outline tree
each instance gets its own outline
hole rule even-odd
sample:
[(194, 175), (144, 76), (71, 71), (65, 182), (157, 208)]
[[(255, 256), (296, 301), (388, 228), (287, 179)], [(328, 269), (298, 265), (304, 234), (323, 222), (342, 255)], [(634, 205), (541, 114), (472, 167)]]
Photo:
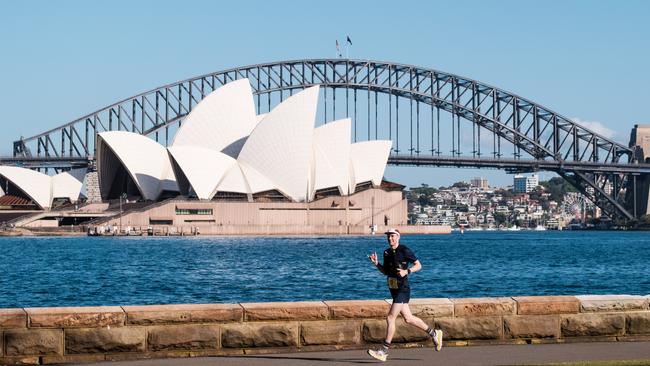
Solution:
[(432, 205), (432, 201), (430, 197), (428, 195), (420, 194), (417, 200), (419, 205), (423, 207), (426, 206), (430, 206)]
[(635, 226), (637, 227), (635, 228), (646, 230), (650, 229), (650, 215), (645, 215), (641, 216)]
[(555, 177), (547, 181), (543, 181), (539, 184), (544, 187), (547, 192), (550, 193), (550, 200), (553, 200), (557, 202), (562, 202), (566, 193), (569, 192), (578, 192), (575, 188), (562, 178), (560, 177)]
[(458, 189), (469, 188), (470, 186), (470, 184), (466, 182), (464, 182), (460, 181), (462, 182), (455, 182), (452, 186), (452, 188), (460, 188)]
[(508, 223), (507, 215), (503, 213), (498, 212), (493, 215), (495, 222), (497, 225), (506, 224)]

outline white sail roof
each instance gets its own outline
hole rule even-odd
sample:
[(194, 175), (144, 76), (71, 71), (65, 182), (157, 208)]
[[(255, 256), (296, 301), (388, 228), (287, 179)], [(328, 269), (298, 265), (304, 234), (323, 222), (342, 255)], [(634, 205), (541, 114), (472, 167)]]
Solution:
[(258, 171), (242, 162), (240, 162), (239, 165), (241, 169), (248, 184), (251, 193), (255, 193), (267, 191), (272, 190), (277, 188), (269, 179), (260, 173)]
[(352, 144), (350, 152), (352, 170), (351, 177), (351, 193), (353, 193), (357, 184), (369, 181), (376, 186), (380, 186), (392, 145), (392, 141), (377, 140), (379, 141), (365, 141)]
[(266, 177), (276, 188), (296, 201), (306, 201), (310, 195), (309, 184), (312, 155), (313, 133), (317, 104), (319, 88), (315, 86), (304, 90), (288, 98), (274, 109), (257, 125), (248, 138), (239, 155), (238, 160)]
[(225, 175), (217, 187), (217, 192), (226, 192), (239, 193), (250, 194), (251, 192), (245, 177), (241, 169), (239, 164), (234, 164), (230, 169)]
[(23, 191), (28, 197), (42, 209), (47, 209), (51, 207), (51, 202), (52, 198), (51, 193), (51, 177), (45, 174), (29, 169), (10, 166), (0, 166), (0, 175)]
[[(248, 79), (240, 79), (224, 85), (214, 91), (207, 96), (198, 104), (194, 108), (185, 119), (175, 135), (172, 146), (188, 145), (197, 146), (224, 152), (236, 158), (242, 144), (240, 140), (248, 136), (255, 127), (257, 120), (252, 92)], [(228, 147), (232, 144), (237, 144), (237, 147)]]
[(333, 187), (338, 187), (342, 195), (347, 195), (349, 191), (350, 178), (349, 174), (351, 137), (351, 119), (347, 118), (322, 125), (314, 130), (314, 164), (313, 173), (314, 191), (321, 189)]
[(72, 170), (55, 175), (51, 177), (52, 199), (57, 198), (69, 198), (70, 202), (74, 202), (78, 200), (83, 185), (83, 181), (87, 170), (85, 169), (78, 169)]
[[(168, 148), (170, 154), (175, 163), (179, 166), (198, 198), (207, 200), (212, 199), (216, 191), (218, 184), (224, 176), (237, 161), (229, 156), (217, 151), (197, 146), (173, 146)], [(187, 194), (186, 191), (181, 193)]]
[(126, 131), (111, 131), (98, 134), (97, 154), (98, 160), (100, 187), (104, 190), (111, 188), (103, 181), (111, 178), (108, 166), (116, 162), (105, 162), (101, 157), (107, 153), (106, 149), (110, 149), (119, 160), (120, 164), (125, 168), (137, 186), (143, 198), (147, 200), (156, 200), (163, 190), (178, 190), (169, 158), (166, 149), (161, 145), (147, 137)]

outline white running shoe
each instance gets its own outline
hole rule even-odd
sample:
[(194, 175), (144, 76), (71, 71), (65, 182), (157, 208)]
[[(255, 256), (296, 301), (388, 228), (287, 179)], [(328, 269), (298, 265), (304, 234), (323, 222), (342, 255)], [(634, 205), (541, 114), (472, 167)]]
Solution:
[(435, 348), (435, 351), (439, 352), (440, 351), (441, 351), (443, 344), (443, 331), (441, 330), (435, 330), (434, 333), (433, 340)]
[(372, 357), (383, 362), (385, 362), (387, 360), (388, 352), (387, 352), (383, 349), (379, 348), (381, 349), (375, 350), (377, 351), (370, 349), (366, 352)]

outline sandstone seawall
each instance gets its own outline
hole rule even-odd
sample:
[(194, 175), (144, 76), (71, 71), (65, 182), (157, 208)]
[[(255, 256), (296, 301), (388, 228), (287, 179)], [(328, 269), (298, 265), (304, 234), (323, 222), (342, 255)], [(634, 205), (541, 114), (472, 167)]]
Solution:
[[(46, 364), (153, 358), (185, 357), (366, 348), (382, 341), (385, 330), (384, 317), (391, 303), (384, 300), (354, 300), (271, 303), (211, 304), (0, 309), (0, 364)], [(599, 341), (623, 341), (650, 340), (650, 296), (614, 295), (560, 296), (449, 299), (445, 298), (413, 299), (411, 305), (412, 312), (445, 332), (445, 346), (465, 346), (495, 344), (524, 344)], [(400, 319), (394, 343), (397, 347), (431, 347), (431, 342), (422, 331), (408, 326)]]

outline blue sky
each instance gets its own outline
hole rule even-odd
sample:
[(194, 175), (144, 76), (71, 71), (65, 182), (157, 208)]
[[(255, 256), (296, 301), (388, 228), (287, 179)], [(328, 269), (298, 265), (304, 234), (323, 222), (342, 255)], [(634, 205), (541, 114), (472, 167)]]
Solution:
[[(537, 102), (568, 117), (575, 118), (623, 143), (628, 143), (631, 128), (638, 123), (650, 123), (647, 105), (650, 98), (650, 1), (399, 1), (246, 1), (228, 2), (206, 1), (0, 1), (0, 110), (0, 155), (9, 155), (14, 139), (39, 133), (136, 93), (189, 77), (236, 66), (300, 58), (335, 57), (335, 40), (350, 36), (354, 43), (349, 57), (407, 63), (458, 74), (500, 87)], [(386, 178), (412, 186), (424, 183), (436, 186), (481, 175), (498, 184), (510, 184), (513, 177), (496, 170), (485, 170), (388, 167)]]

